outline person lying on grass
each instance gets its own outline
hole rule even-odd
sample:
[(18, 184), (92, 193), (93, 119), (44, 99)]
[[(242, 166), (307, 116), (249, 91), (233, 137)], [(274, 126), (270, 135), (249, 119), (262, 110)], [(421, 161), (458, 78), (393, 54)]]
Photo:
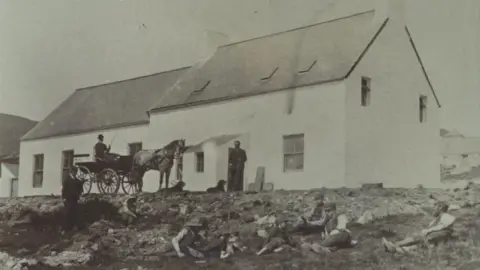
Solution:
[(383, 238), (382, 239), (382, 243), (385, 249), (385, 251), (393, 253), (405, 253), (409, 252), (411, 248), (423, 243), (428, 244), (437, 244), (450, 238), (453, 232), (453, 226), (457, 218), (447, 212), (449, 207), (445, 202), (437, 202), (433, 216), (434, 215), (435, 219), (429, 224), (428, 228), (421, 230), (421, 232), (413, 235), (413, 236), (405, 238), (404, 240), (394, 243)]

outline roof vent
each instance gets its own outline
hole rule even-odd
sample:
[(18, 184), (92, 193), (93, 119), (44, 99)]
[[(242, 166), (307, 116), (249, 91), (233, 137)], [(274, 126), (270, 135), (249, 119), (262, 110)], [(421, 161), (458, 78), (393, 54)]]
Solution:
[(265, 77), (261, 78), (262, 81), (266, 81), (272, 78), (275, 73), (277, 72), (278, 68), (279, 67), (276, 67), (271, 74), (267, 77)]
[(317, 60), (316, 60), (306, 69), (301, 70), (300, 69), (299, 74), (303, 74), (307, 73), (314, 67), (317, 62)]
[(200, 93), (210, 84), (211, 80), (207, 81), (203, 86), (203, 87), (200, 88), (193, 91), (192, 94), (196, 94)]

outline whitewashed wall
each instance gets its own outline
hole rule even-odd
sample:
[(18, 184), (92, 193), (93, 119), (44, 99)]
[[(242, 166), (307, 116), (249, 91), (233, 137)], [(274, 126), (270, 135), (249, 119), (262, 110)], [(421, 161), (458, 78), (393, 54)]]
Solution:
[[(245, 186), (254, 181), (257, 166), (266, 166), (266, 181), (274, 183), (275, 188), (296, 189), (342, 186), (344, 178), (345, 144), (344, 130), (345, 126), (345, 92), (343, 83), (328, 84), (302, 88), (295, 92), (295, 99), (293, 113), (288, 116), (286, 109), (288, 96), (286, 92), (280, 92), (226, 102), (161, 113), (152, 113), (150, 121), (150, 134), (161, 134), (170, 140), (178, 138), (186, 138), (188, 144), (195, 144), (212, 137), (227, 134), (249, 134), (248, 139), (239, 139), (247, 150), (248, 160), (245, 172)], [(216, 163), (217, 153), (206, 153), (205, 172), (200, 176), (188, 170), (194, 170), (193, 163), (193, 155), (186, 156), (184, 161), (185, 181), (190, 190), (203, 190), (215, 184), (221, 175), (225, 175), (224, 165), (217, 165), (217, 169), (211, 163)], [(283, 135), (304, 133), (305, 140), (304, 171), (283, 173)], [(221, 151), (224, 156), (221, 160), (227, 160), (228, 149)]]
[[(7, 166), (0, 162), (1, 169), (0, 184), (0, 197), (10, 197), (11, 185), (11, 180), (16, 177), (8, 168)], [(17, 165), (12, 165), (15, 166), (19, 166)]]
[[(356, 185), (367, 182), (383, 182), (385, 186), (415, 187), (419, 184), (426, 186), (436, 186), (440, 185), (439, 121), (438, 116), (439, 110), (411, 46), (403, 25), (397, 23), (392, 19), (377, 39), (347, 82), (347, 182), (351, 185)], [(361, 107), (361, 76), (371, 76), (371, 104), (367, 107)], [(426, 95), (428, 98), (427, 123), (419, 123), (419, 95)]]
[[(143, 142), (145, 148), (145, 142), (149, 135), (147, 126), (137, 126), (101, 131), (90, 133), (68, 136), (51, 138), (43, 140), (29, 141), (21, 141), (20, 158), (19, 185), (19, 196), (32, 195), (59, 194), (61, 189), (62, 167), (62, 151), (69, 150), (74, 150), (75, 154), (88, 154), (93, 155), (93, 148), (97, 140), (97, 134), (103, 134), (105, 138), (104, 142), (108, 145), (115, 138), (111, 147), (111, 152), (124, 155), (128, 154), (128, 143)], [(44, 154), (44, 167), (43, 186), (40, 188), (33, 188), (33, 156), (36, 154)], [(146, 190), (153, 189), (152, 183), (148, 183), (149, 185), (145, 186)], [(92, 188), (92, 192), (98, 192), (95, 184)]]

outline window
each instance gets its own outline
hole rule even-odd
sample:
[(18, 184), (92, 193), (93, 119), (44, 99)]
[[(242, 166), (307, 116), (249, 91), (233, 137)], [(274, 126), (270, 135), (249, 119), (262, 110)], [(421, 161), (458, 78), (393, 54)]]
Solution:
[(38, 155), (34, 155), (34, 163), (33, 182), (33, 187), (36, 188), (41, 188), (43, 184), (43, 179), (44, 159), (44, 155), (42, 154), (36, 154)]
[(62, 151), (63, 160), (62, 163), (62, 183), (66, 180), (70, 171), (73, 166), (74, 155), (74, 151), (72, 150)]
[(427, 97), (422, 95), (421, 95), (419, 99), (419, 119), (421, 123), (426, 122), (427, 118)]
[(194, 155), (196, 155), (196, 163), (195, 161), (196, 167), (196, 172), (203, 173), (204, 171), (204, 152), (198, 152)]
[(365, 107), (369, 105), (370, 105), (371, 87), (371, 78), (367, 77), (362, 77), (361, 80), (361, 105)]
[(143, 144), (142, 146), (142, 142), (137, 142), (135, 143), (131, 143), (128, 145), (129, 151), (129, 155), (134, 155), (141, 150), (142, 150)]
[(284, 172), (293, 171), (299, 171), (303, 170), (304, 166), (304, 134), (298, 134), (296, 135), (289, 135), (283, 137), (283, 144), (284, 166)]

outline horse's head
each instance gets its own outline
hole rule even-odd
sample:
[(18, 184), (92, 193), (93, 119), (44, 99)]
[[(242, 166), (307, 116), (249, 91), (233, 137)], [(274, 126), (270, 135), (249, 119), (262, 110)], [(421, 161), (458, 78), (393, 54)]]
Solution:
[(174, 158), (177, 159), (181, 157), (186, 149), (185, 140), (186, 139), (175, 140), (175, 147)]

